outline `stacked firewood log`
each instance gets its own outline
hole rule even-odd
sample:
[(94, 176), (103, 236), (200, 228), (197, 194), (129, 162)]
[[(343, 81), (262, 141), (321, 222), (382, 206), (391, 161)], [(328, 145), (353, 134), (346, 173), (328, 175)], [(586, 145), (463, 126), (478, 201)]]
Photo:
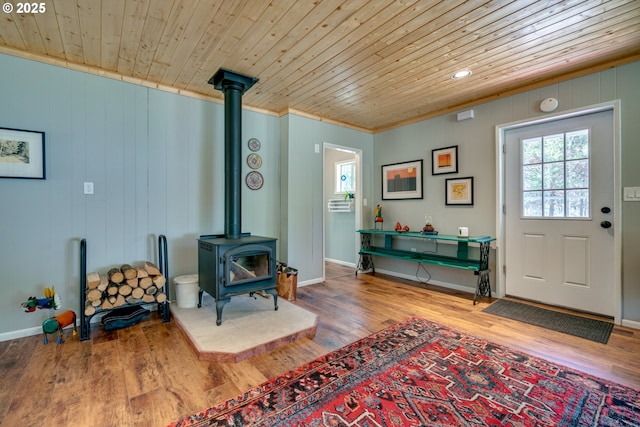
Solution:
[(86, 275), (86, 298), (84, 312), (86, 316), (92, 316), (98, 309), (107, 310), (128, 304), (147, 303), (163, 303), (168, 299), (164, 292), (166, 279), (157, 267), (152, 262), (146, 262), (140, 267), (134, 267), (128, 264), (124, 264), (119, 268), (112, 268), (105, 274), (94, 272)]

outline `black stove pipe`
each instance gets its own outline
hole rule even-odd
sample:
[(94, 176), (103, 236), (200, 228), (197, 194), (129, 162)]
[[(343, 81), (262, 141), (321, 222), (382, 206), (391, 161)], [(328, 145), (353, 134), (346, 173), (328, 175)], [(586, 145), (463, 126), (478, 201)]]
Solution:
[(241, 120), (242, 112), (242, 95), (257, 82), (258, 78), (247, 76), (221, 67), (208, 82), (224, 93), (225, 125), (225, 237), (229, 239), (238, 239), (242, 236), (241, 215), (241, 191), (242, 179), (241, 175), (242, 157), (242, 124)]

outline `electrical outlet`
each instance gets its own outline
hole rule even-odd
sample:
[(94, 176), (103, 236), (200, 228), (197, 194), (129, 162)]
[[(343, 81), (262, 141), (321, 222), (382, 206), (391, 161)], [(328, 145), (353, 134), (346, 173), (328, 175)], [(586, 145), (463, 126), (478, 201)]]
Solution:
[(84, 193), (85, 195), (89, 195), (94, 194), (94, 183), (92, 182), (84, 182)]

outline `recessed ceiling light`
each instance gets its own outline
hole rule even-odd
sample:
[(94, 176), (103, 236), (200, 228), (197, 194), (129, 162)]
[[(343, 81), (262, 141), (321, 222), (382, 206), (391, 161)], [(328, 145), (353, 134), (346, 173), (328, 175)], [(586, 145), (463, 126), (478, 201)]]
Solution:
[(461, 70), (451, 75), (451, 79), (455, 80), (464, 78), (469, 76), (472, 74), (471, 70)]

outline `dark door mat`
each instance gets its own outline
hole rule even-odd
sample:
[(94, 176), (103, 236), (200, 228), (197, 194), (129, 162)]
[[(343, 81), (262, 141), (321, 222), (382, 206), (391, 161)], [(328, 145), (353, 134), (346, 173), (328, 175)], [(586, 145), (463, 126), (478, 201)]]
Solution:
[(546, 309), (531, 305), (503, 299), (499, 299), (483, 310), (485, 312), (507, 318), (565, 333), (598, 342), (606, 344), (614, 325), (609, 322), (598, 320)]

